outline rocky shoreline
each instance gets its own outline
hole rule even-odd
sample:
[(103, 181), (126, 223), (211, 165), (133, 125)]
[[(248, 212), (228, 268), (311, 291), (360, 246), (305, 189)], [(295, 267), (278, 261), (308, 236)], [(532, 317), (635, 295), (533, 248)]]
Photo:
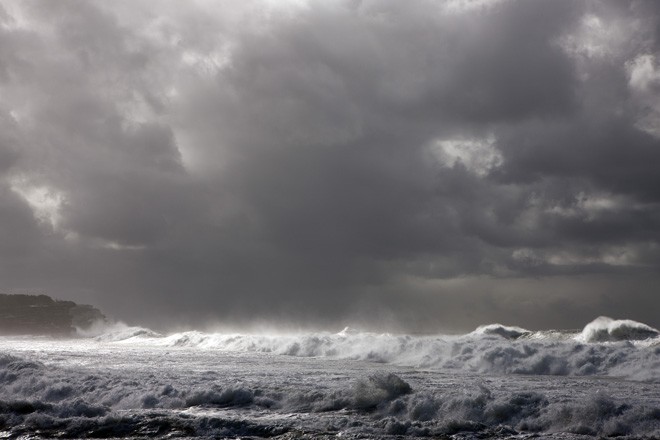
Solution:
[(76, 328), (88, 328), (95, 322), (105, 320), (105, 316), (97, 309), (89, 305), (80, 305), (70, 301), (57, 300), (45, 295), (0, 294), (0, 335), (19, 335), (24, 334), (37, 335), (69, 336), (76, 333)]

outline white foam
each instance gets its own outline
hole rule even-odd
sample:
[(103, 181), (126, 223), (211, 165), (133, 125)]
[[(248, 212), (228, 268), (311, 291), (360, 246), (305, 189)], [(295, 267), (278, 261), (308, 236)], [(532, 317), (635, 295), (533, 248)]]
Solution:
[[(77, 438), (94, 437), (246, 437), (267, 438), (303, 431), (311, 437), (385, 438), (390, 436), (423, 437), (482, 438), (521, 438), (533, 435), (545, 438), (579, 438), (559, 433), (594, 436), (623, 436), (657, 438), (660, 428), (659, 397), (649, 385), (614, 381), (601, 382), (608, 392), (597, 391), (598, 381), (593, 381), (521, 377), (515, 380), (496, 376), (436, 375), (403, 369), (373, 372), (373, 368), (352, 368), (348, 363), (306, 362), (288, 356), (284, 366), (273, 365), (271, 356), (249, 355), (235, 372), (239, 363), (224, 371), (206, 370), (216, 362), (220, 367), (232, 358), (193, 348), (179, 348), (176, 355), (163, 359), (162, 355), (172, 349), (152, 347), (141, 351), (144, 357), (136, 357), (133, 349), (125, 344), (104, 344), (111, 349), (105, 362), (122, 368), (68, 366), (64, 368), (16, 356), (0, 355), (0, 419), (8, 437), (28, 436)], [(94, 356), (94, 352), (78, 351), (72, 344), (67, 347), (72, 360), (82, 355)]]
[(584, 342), (601, 342), (624, 341), (636, 341), (656, 338), (660, 335), (659, 331), (645, 324), (631, 320), (615, 320), (608, 317), (601, 316), (585, 326), (582, 332), (578, 335), (576, 339)]
[(117, 324), (105, 328), (105, 332), (94, 338), (100, 343), (120, 343), (126, 345), (170, 347), (244, 353), (267, 353), (285, 356), (313, 358), (318, 357), (365, 361), (438, 370), (507, 374), (585, 376), (592, 375), (614, 376), (649, 382), (660, 382), (660, 360), (657, 352), (660, 339), (656, 330), (644, 324), (628, 320), (615, 321), (608, 318), (599, 318), (586, 326), (580, 334), (556, 331), (532, 331), (519, 327), (494, 324), (481, 326), (472, 332), (462, 336), (432, 335), (427, 336), (364, 332), (348, 328), (336, 333), (323, 332), (290, 334), (270, 334), (208, 333), (192, 331), (163, 336), (148, 329)]

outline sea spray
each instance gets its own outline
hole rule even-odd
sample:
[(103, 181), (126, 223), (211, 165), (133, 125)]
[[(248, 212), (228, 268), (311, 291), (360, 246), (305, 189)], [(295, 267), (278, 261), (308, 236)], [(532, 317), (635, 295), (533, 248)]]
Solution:
[(628, 320), (612, 320), (608, 318), (599, 318), (585, 326), (583, 332), (531, 331), (519, 327), (496, 324), (484, 325), (465, 335), (408, 335), (351, 331), (292, 334), (241, 334), (205, 333), (196, 331), (177, 333), (167, 336), (139, 328), (120, 328), (96, 337), (98, 341), (148, 346), (181, 347), (242, 353), (267, 353), (285, 356), (357, 360), (446, 371), (465, 371), (489, 374), (512, 374), (584, 376), (594, 375), (617, 377), (650, 382), (660, 382), (660, 338), (656, 330), (644, 324)]

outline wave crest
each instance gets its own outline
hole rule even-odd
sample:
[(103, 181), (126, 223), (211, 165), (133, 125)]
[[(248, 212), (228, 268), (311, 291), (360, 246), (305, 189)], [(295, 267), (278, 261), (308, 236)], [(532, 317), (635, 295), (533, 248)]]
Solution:
[(598, 342), (631, 341), (645, 340), (658, 337), (660, 333), (659, 331), (645, 324), (631, 320), (615, 320), (608, 317), (601, 316), (585, 326), (577, 339), (582, 341), (591, 343)]
[(105, 322), (98, 323), (89, 329), (83, 332), (78, 329), (78, 333), (82, 336), (91, 337), (100, 342), (112, 342), (131, 341), (148, 338), (162, 338), (163, 335), (150, 329), (137, 326), (130, 326), (122, 322), (118, 322), (110, 323)]
[(507, 326), (500, 324), (489, 324), (480, 326), (471, 333), (477, 335), (496, 335), (508, 339), (517, 339), (524, 336), (528, 336), (534, 333), (521, 327), (513, 326)]
[[(538, 375), (565, 375), (569, 376), (600, 375), (623, 377), (634, 380), (660, 382), (660, 337), (658, 331), (644, 324), (629, 320), (614, 320), (601, 317), (588, 324), (581, 333), (574, 332), (546, 331), (534, 332), (518, 327), (493, 324), (482, 326), (465, 335), (437, 335), (433, 336), (381, 334), (346, 329), (338, 333), (274, 334), (231, 334), (190, 331), (165, 336), (144, 328), (115, 324), (94, 339), (104, 343), (143, 344), (184, 349), (205, 349), (229, 352), (249, 352), (298, 357), (323, 357), (393, 364), (410, 367), (486, 373)], [(612, 344), (611, 341), (629, 341), (627, 344)]]

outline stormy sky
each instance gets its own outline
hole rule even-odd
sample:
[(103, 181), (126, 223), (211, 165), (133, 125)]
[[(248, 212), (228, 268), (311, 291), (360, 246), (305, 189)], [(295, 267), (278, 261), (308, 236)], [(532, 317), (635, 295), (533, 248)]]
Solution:
[(118, 319), (154, 326), (250, 325), (264, 323), (340, 330), (343, 325), (421, 331), (469, 329), (481, 323), (498, 322), (534, 328), (581, 327), (600, 314), (660, 324), (660, 1), (420, 0), (76, 1), (13, 1), (0, 2), (0, 290), (9, 293), (43, 293), (97, 306)]

